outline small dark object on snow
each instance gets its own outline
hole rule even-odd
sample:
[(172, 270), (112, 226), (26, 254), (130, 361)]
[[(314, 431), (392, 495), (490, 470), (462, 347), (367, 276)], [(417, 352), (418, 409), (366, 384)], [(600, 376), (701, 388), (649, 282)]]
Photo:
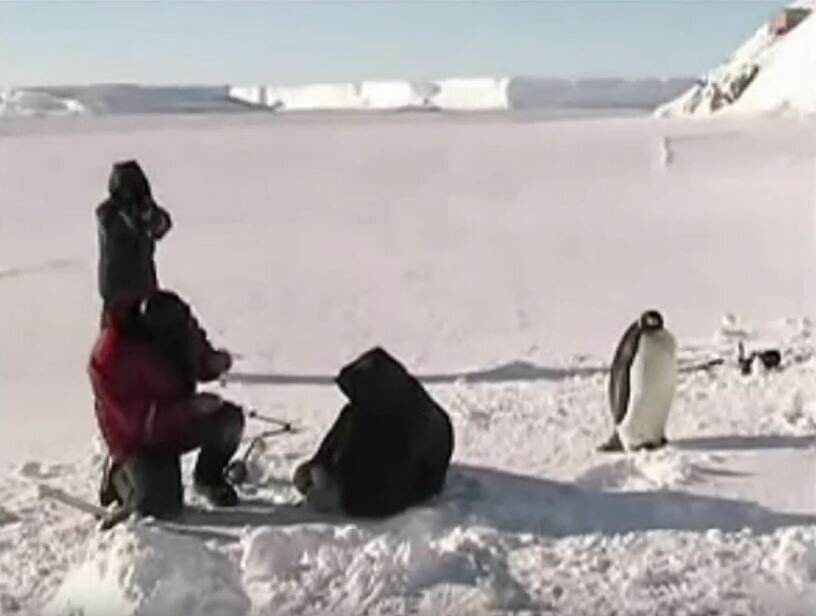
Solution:
[(781, 366), (781, 352), (775, 349), (769, 349), (757, 352), (757, 355), (760, 359), (766, 369), (775, 369)]
[(766, 349), (759, 351), (753, 351), (746, 356), (743, 342), (738, 342), (738, 362), (740, 366), (741, 374), (746, 375), (751, 375), (754, 359), (758, 357), (763, 366), (767, 370), (772, 370), (780, 368), (781, 364), (781, 352), (776, 349)]

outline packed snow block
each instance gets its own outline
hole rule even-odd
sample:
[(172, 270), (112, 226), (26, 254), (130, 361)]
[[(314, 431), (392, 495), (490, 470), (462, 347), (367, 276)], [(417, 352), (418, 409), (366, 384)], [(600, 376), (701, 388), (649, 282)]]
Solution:
[(251, 105), (260, 106), (265, 105), (265, 86), (231, 86), (228, 90), (228, 96), (233, 99), (244, 102)]
[(41, 612), (46, 616), (154, 616), (192, 614), (217, 614), (223, 616), (243, 616), (250, 608), (238, 568), (227, 556), (206, 547), (200, 539), (173, 534), (154, 528), (126, 525), (96, 536), (88, 546), (86, 559), (69, 573), (56, 593)]
[(382, 348), (376, 347), (366, 352), (339, 372), (335, 382), (350, 402), (344, 407), (313, 458), (297, 468), (294, 480), (296, 486), (309, 503), (319, 508), (339, 509), (349, 515), (379, 517), (391, 515), (423, 501), (442, 491), (454, 446), (453, 428), (447, 413), (435, 402), (416, 378)]
[(270, 86), (265, 88), (264, 105), (287, 111), (351, 110), (358, 109), (360, 105), (359, 86), (354, 83), (319, 83), (300, 86), (282, 87), (276, 87)]
[(360, 107), (371, 110), (399, 110), (426, 109), (432, 107), (430, 101), (439, 91), (437, 84), (429, 83), (395, 80), (391, 81), (363, 81), (359, 88)]
[(508, 94), (510, 78), (455, 78), (441, 80), (436, 83), (440, 91), (430, 100), (434, 105), (441, 109), (457, 111), (492, 110), (506, 110), (510, 108)]

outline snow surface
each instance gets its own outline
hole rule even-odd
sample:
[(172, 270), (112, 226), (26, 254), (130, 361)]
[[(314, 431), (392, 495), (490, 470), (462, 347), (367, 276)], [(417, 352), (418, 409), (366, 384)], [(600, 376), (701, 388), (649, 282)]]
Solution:
[[(722, 64), (714, 69), (694, 86), (676, 99), (658, 108), (655, 113), (658, 117), (699, 116), (705, 117), (714, 114), (736, 114), (745, 115), (791, 113), (800, 114), (816, 114), (816, 9), (816, 0), (804, 0), (791, 5), (809, 8), (814, 11), (792, 30), (781, 36), (772, 35), (765, 23)], [(743, 79), (748, 84), (743, 87), (740, 83)]]
[[(464, 122), (407, 115), (376, 121), (280, 119), (183, 122), (160, 129), (136, 121), (79, 125), (56, 120), (0, 126), (0, 298), (0, 410), (0, 613), (225, 614), (403, 613), (714, 614), (811, 614), (816, 596), (816, 374), (812, 329), (814, 125), (806, 120), (725, 121), (712, 124), (642, 120), (524, 123), (485, 117)], [(158, 251), (160, 278), (190, 298), (213, 338), (239, 353), (233, 376), (219, 388), (225, 396), (302, 426), (301, 432), (272, 439), (252, 458), (244, 505), (235, 511), (210, 510), (189, 493), (192, 508), (185, 526), (130, 524), (102, 536), (82, 513), (37, 498), (38, 481), (93, 499), (102, 458), (84, 368), (98, 322), (92, 208), (102, 197), (111, 160), (138, 156), (152, 178), (156, 197), (173, 211), (177, 226)], [(446, 490), (437, 500), (385, 521), (359, 522), (304, 511), (289, 481), (294, 466), (312, 452), (343, 402), (330, 379), (343, 362), (379, 342), (426, 380), (431, 393), (452, 413), (458, 445)], [(630, 321), (646, 306), (660, 308), (678, 340), (681, 373), (665, 451), (607, 456), (594, 450), (609, 434), (605, 372), (616, 341)], [(783, 371), (741, 377), (734, 363), (737, 339), (756, 349), (771, 344), (784, 350)], [(707, 371), (692, 368), (718, 356), (727, 363)]]

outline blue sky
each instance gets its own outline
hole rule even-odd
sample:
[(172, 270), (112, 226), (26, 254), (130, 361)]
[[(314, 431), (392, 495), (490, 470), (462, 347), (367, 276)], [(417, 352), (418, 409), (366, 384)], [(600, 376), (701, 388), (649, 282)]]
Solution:
[(521, 75), (581, 77), (696, 76), (724, 58), (776, 9), (787, 3), (777, 0), (442, 0), (296, 1), (110, 0), (84, 1), (0, 0), (0, 85), (20, 85), (122, 82), (198, 84), (247, 82), (293, 83), (394, 77), (414, 79), (478, 75)]

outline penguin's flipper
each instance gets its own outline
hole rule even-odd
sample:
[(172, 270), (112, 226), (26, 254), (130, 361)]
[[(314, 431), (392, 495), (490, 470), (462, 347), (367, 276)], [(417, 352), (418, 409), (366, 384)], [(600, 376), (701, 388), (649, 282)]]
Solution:
[(614, 431), (610, 438), (605, 442), (598, 447), (596, 451), (603, 452), (622, 452), (624, 449), (619, 437), (617, 431)]
[(613, 421), (616, 425), (621, 423), (625, 417), (628, 408), (630, 392), (630, 370), (639, 346), (641, 331), (639, 322), (635, 321), (627, 329), (615, 350), (610, 371), (608, 390), (609, 403)]

